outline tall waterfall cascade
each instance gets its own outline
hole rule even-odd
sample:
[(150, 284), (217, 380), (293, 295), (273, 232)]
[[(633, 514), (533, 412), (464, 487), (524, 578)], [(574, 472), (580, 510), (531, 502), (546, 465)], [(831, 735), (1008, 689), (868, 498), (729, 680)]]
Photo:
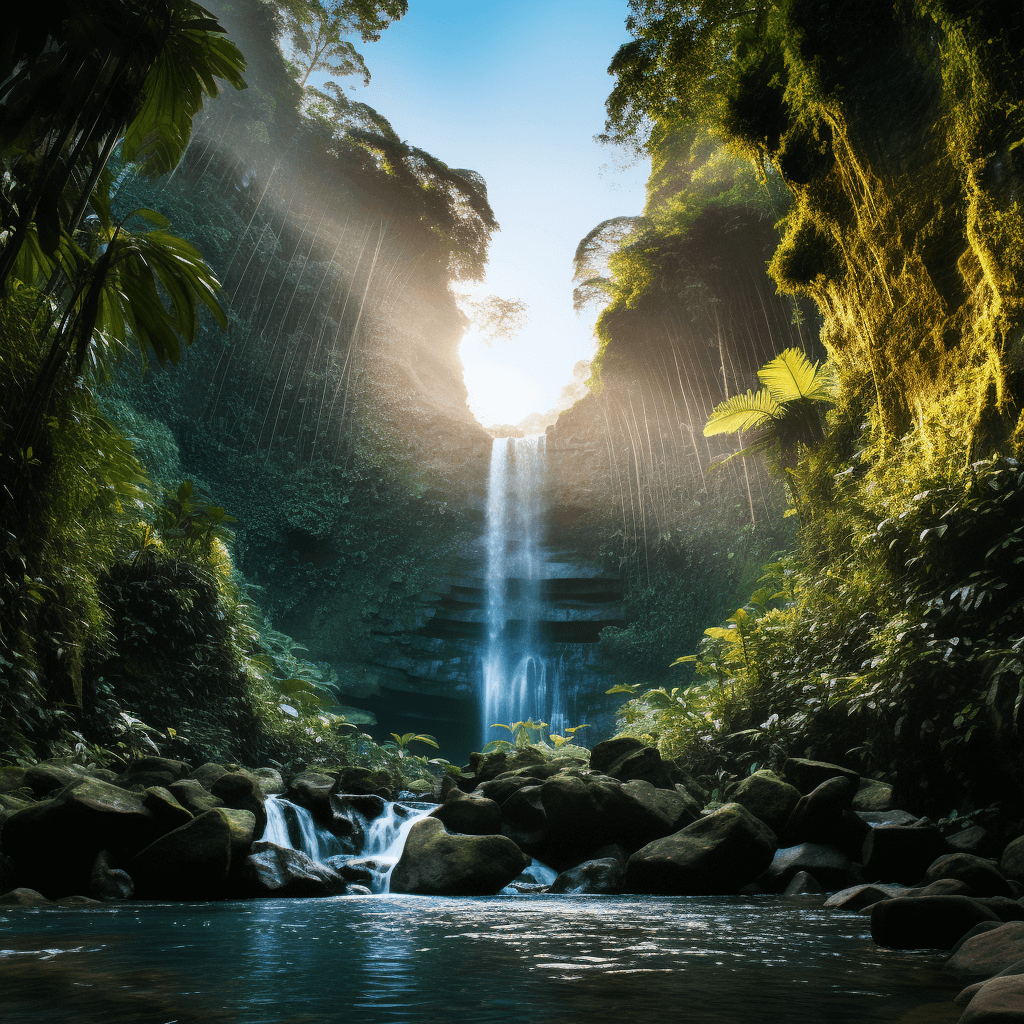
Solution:
[(498, 438), (493, 441), (488, 487), (486, 531), (486, 641), (482, 658), (484, 743), (499, 737), (494, 727), (530, 720), (548, 723), (552, 732), (559, 732), (567, 726), (565, 702), (560, 688), (557, 663), (545, 655), (539, 629), (544, 617), (543, 581), (545, 572), (542, 544), (545, 477), (545, 440), (543, 436), (520, 438)]

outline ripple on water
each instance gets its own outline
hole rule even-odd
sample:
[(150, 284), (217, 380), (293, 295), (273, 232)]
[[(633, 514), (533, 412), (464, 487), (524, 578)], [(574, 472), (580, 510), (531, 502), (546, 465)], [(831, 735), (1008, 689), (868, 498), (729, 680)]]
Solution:
[(879, 949), (869, 940), (866, 918), (823, 911), (807, 901), (559, 896), (446, 899), (393, 896), (194, 905), (132, 904), (111, 908), (5, 914), (0, 920), (0, 966), (4, 1024), (170, 1023), (305, 1024), (334, 1021), (466, 1024), (568, 1024), (663, 1018), (732, 1024), (784, 1021), (789, 1024), (951, 1023), (958, 1019), (951, 988), (938, 973), (941, 957)]

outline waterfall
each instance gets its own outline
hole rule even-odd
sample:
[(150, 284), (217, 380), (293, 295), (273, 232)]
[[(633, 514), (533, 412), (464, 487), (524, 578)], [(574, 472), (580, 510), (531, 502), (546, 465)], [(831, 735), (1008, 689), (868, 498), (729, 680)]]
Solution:
[(358, 865), (368, 873), (373, 893), (385, 893), (389, 891), (390, 876), (402, 853), (408, 834), (414, 823), (428, 814), (437, 805), (417, 802), (385, 802), (383, 814), (371, 820), (351, 811), (363, 825), (360, 849), (354, 854), (346, 853), (340, 840), (331, 832), (318, 826), (309, 810), (280, 796), (271, 796), (266, 799), (267, 825), (260, 840), (301, 852), (313, 860), (337, 869), (347, 865)]
[(541, 642), (543, 558), (541, 526), (545, 477), (545, 437), (538, 436), (525, 438), (498, 438), (493, 441), (488, 487), (486, 534), (486, 642), (483, 658), (483, 743), (498, 738), (494, 725), (530, 720), (548, 722), (552, 731), (560, 732), (566, 724), (555, 665), (543, 653)]

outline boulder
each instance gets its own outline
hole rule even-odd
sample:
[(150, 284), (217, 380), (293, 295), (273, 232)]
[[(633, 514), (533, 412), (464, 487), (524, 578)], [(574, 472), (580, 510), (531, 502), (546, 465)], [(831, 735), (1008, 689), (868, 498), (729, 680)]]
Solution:
[(183, 761), (157, 756), (144, 756), (133, 761), (128, 767), (127, 771), (138, 772), (158, 772), (173, 775), (173, 782), (183, 778), (189, 774), (190, 766)]
[(853, 811), (870, 812), (884, 812), (892, 809), (893, 795), (893, 787), (889, 784), (878, 780), (866, 779), (861, 779), (852, 802)]
[(236, 871), (236, 885), (239, 895), (254, 897), (287, 897), (306, 898), (338, 895), (345, 892), (348, 884), (339, 872), (324, 864), (320, 864), (299, 851), (278, 846), (268, 842), (257, 842)]
[(529, 834), (542, 832), (547, 826), (547, 815), (541, 797), (541, 787), (532, 780), (523, 780), (531, 783), (512, 792), (501, 805), (500, 809), (503, 820), (518, 832)]
[(969, 1002), (958, 1024), (1022, 1024), (1024, 1020), (1024, 975), (1012, 975), (992, 979), (983, 985)]
[(657, 788), (672, 790), (675, 784), (672, 774), (671, 766), (665, 763), (656, 749), (649, 747), (644, 747), (627, 753), (607, 769), (606, 774), (621, 781), (639, 780), (648, 782)]
[(223, 801), (225, 807), (249, 812), (253, 815), (255, 823), (254, 831), (257, 837), (262, 836), (266, 828), (267, 816), (263, 791), (258, 780), (248, 772), (229, 772), (219, 777), (211, 787), (212, 794)]
[(532, 747), (526, 747), (520, 750), (510, 751), (501, 750), (487, 753), (471, 753), (469, 764), (458, 782), (460, 787), (470, 792), (478, 784), (493, 779), (502, 774), (533, 765), (541, 765), (545, 763), (545, 756)]
[(994, 897), (981, 898), (977, 900), (998, 915), (1003, 922), (1024, 920), (1024, 903), (1010, 898)]
[(0, 895), (0, 906), (17, 906), (28, 907), (50, 905), (51, 901), (37, 891), (26, 887), (19, 887)]
[(979, 896), (968, 884), (956, 879), (938, 879), (926, 886), (908, 889), (905, 894), (909, 897), (922, 897), (954, 895), (973, 897)]
[(881, 901), (892, 899), (905, 893), (901, 887), (863, 884), (845, 889), (830, 896), (825, 902), (825, 907), (856, 912), (864, 911)]
[(28, 769), (12, 766), (0, 766), (0, 794), (13, 793), (30, 789), (26, 780)]
[(450, 833), (474, 835), (496, 835), (501, 832), (502, 812), (497, 803), (493, 800), (475, 793), (467, 794), (457, 789), (450, 792), (444, 803), (433, 810), (431, 816), (438, 818)]
[(282, 795), (287, 791), (280, 772), (272, 768), (262, 768), (254, 771), (251, 774), (258, 784), (264, 798), (273, 795)]
[(67, 786), (75, 783), (84, 777), (84, 769), (78, 766), (72, 766), (50, 763), (40, 763), (29, 768), (24, 775), (24, 783), (32, 792), (37, 799), (43, 799), (58, 792)]
[(508, 773), (482, 784), (473, 791), (493, 800), (501, 806), (516, 792), (521, 789), (535, 784), (533, 780), (512, 773)]
[(54, 905), (67, 907), (72, 906), (96, 907), (101, 905), (101, 901), (82, 895), (74, 895), (63, 897), (54, 901)]
[(946, 837), (947, 844), (954, 852), (967, 853), (982, 857), (997, 857), (999, 853), (999, 848), (993, 836), (985, 829), (979, 826), (971, 826)]
[(99, 852), (107, 848), (126, 858), (152, 841), (158, 831), (152, 816), (144, 806), (142, 795), (129, 792), (109, 783), (87, 778), (80, 778), (55, 796), (15, 813), (4, 824), (3, 853), (11, 859), (14, 875), (19, 882), (54, 898), (88, 891), (92, 867)]
[(389, 772), (360, 767), (351, 767), (343, 770), (338, 776), (335, 792), (350, 794), (376, 795), (391, 801), (395, 782)]
[(756, 879), (771, 864), (777, 845), (776, 835), (741, 804), (729, 803), (671, 836), (654, 841), (633, 854), (627, 863), (625, 891), (636, 893), (665, 894), (731, 894)]
[(128, 871), (135, 882), (137, 895), (144, 899), (194, 900), (219, 898), (227, 894), (227, 880), (231, 862), (232, 846), (237, 843), (236, 823), (225, 808), (217, 808), (201, 814), (186, 824), (158, 839), (139, 853), (128, 865)]
[(849, 811), (856, 788), (855, 783), (847, 777), (838, 776), (822, 783), (810, 793), (801, 797), (794, 808), (783, 834), (793, 842), (828, 842), (841, 823), (844, 814)]
[(557, 776), (542, 783), (540, 796), (547, 822), (543, 853), (540, 859), (560, 870), (578, 863), (606, 841), (605, 823), (590, 787), (581, 779), (569, 776)]
[(1007, 844), (1000, 860), (1000, 870), (1006, 878), (1020, 882), (1024, 882), (1024, 835)]
[(592, 783), (587, 787), (598, 809), (602, 827), (595, 834), (595, 842), (616, 844), (631, 853), (657, 839), (671, 835), (695, 821), (699, 816), (699, 809), (689, 795), (675, 790), (658, 789), (648, 782), (633, 780), (624, 784), (613, 781)]
[(194, 817), (193, 813), (184, 807), (174, 796), (170, 791), (162, 787), (151, 787), (143, 794), (143, 805), (153, 817), (156, 827), (160, 833), (166, 833), (184, 824)]
[(903, 810), (895, 809), (890, 811), (876, 812), (855, 811), (856, 816), (870, 826), (889, 825), (912, 826), (919, 822), (919, 817)]
[(215, 781), (223, 775), (228, 773), (229, 769), (222, 765), (211, 762), (208, 762), (189, 773), (188, 778), (195, 780), (208, 790), (211, 789)]
[(912, 884), (921, 879), (931, 864), (946, 851), (945, 841), (937, 829), (933, 827), (880, 825), (870, 830), (864, 841), (862, 855), (865, 877), (874, 880)]
[(900, 897), (875, 903), (871, 909), (871, 936), (877, 944), (898, 949), (938, 949), (949, 950), (966, 932), (979, 923), (999, 920), (994, 913), (972, 899), (962, 896), (937, 896), (925, 898)]
[(377, 794), (348, 794), (332, 792), (329, 799), (331, 811), (331, 821), (328, 828), (341, 842), (346, 853), (351, 855), (362, 849), (370, 822), (384, 814), (387, 802)]
[(621, 892), (624, 878), (624, 864), (616, 858), (603, 858), (587, 861), (559, 874), (549, 887), (550, 893), (579, 895), (590, 894), (617, 894)]
[(416, 822), (409, 832), (402, 855), (392, 873), (390, 888), (393, 893), (463, 896), (495, 894), (522, 872), (530, 863), (531, 858), (522, 852), (514, 842), (503, 836), (474, 836), (450, 835), (438, 819), (427, 817)]
[(765, 769), (752, 773), (738, 784), (732, 794), (732, 800), (744, 806), (756, 817), (763, 822), (778, 835), (787, 823), (794, 809), (802, 797), (798, 789), (782, 780), (772, 771)]
[(241, 809), (225, 807), (217, 810), (227, 818), (231, 832), (231, 840), (232, 862), (238, 861), (247, 856), (254, 841), (258, 835), (262, 835), (262, 830), (257, 834), (255, 816), (249, 811)]
[(961, 982), (973, 982), (999, 973), (1024, 958), (1024, 921), (1015, 921), (1001, 924), (996, 928), (975, 936), (962, 944), (946, 963), (944, 972)]
[(1004, 877), (992, 862), (970, 854), (959, 852), (941, 855), (927, 869), (923, 880), (930, 882), (940, 879), (954, 879), (964, 882), (979, 896), (1010, 896), (1011, 891)]
[(793, 877), (783, 892), (783, 896), (824, 895), (824, 889), (812, 875), (805, 871), (799, 871)]
[(319, 772), (307, 771), (293, 777), (286, 792), (287, 799), (309, 810), (317, 821), (325, 825), (330, 823), (332, 816), (330, 798), (332, 791), (337, 791), (336, 781), (334, 777)]
[(809, 843), (805, 843), (776, 851), (771, 864), (759, 880), (768, 891), (781, 892), (787, 888), (793, 877), (799, 873), (808, 873), (826, 890), (833, 891), (845, 889), (859, 882), (858, 874), (853, 868), (849, 859), (839, 850), (831, 846)]
[(788, 758), (783, 766), (782, 778), (799, 790), (801, 794), (808, 794), (825, 782), (836, 777), (844, 777), (850, 779), (856, 788), (859, 784), (860, 776), (857, 772), (830, 763), (798, 758)]
[(595, 772), (604, 773), (613, 765), (627, 755), (642, 749), (644, 745), (638, 738), (626, 736), (621, 736), (597, 743), (591, 751), (590, 762), (590, 769)]
[(196, 779), (185, 779), (174, 783), (166, 788), (179, 803), (194, 815), (198, 815), (210, 810), (223, 806), (223, 801), (213, 795)]

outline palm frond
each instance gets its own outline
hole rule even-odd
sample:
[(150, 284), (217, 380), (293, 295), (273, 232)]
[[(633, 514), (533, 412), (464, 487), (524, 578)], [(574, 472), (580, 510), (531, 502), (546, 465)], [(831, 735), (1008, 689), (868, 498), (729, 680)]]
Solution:
[(785, 350), (758, 370), (758, 378), (776, 402), (783, 403), (804, 399), (819, 401), (832, 401), (833, 389), (831, 373), (823, 366), (812, 364), (803, 351), (794, 347)]
[(783, 408), (766, 387), (755, 393), (750, 391), (743, 394), (737, 394), (716, 406), (705, 425), (703, 433), (709, 437), (719, 434), (745, 431), (781, 417), (784, 412)]

